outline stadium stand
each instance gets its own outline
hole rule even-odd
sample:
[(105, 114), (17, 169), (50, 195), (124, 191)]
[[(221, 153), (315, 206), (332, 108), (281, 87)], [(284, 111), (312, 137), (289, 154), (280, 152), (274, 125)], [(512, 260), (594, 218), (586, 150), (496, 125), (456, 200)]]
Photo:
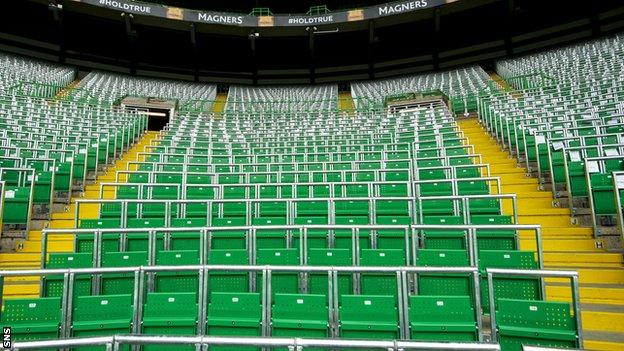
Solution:
[(254, 87), (233, 86), (229, 90), (225, 111), (235, 113), (259, 113), (282, 112), (302, 112), (335, 111), (337, 107), (338, 88), (337, 85), (323, 85), (314, 87), (302, 86)]
[[(279, 350), (311, 338), (347, 342), (334, 347), (346, 349), (363, 340), (391, 349), (414, 342), (433, 342), (432, 350), (463, 343), (466, 349), (522, 350), (523, 345), (570, 348), (617, 349), (622, 324), (620, 289), (592, 286), (621, 279), (621, 254), (604, 252), (594, 244), (615, 240), (600, 228), (621, 224), (622, 118), (622, 38), (617, 37), (499, 63), (496, 71), (509, 86), (500, 86), (480, 67), (351, 85), (354, 101), (373, 101), (348, 116), (340, 114), (338, 86), (230, 88), (221, 116), (213, 114), (216, 86), (92, 73), (72, 87), (73, 70), (6, 56), (8, 69), (1, 68), (0, 112), (2, 151), (0, 173), (3, 252), (6, 240), (13, 238), (15, 252), (0, 253), (3, 326), (11, 326), (15, 342), (55, 340), (78, 349), (104, 349), (103, 345), (145, 343), (148, 350), (166, 350), (172, 346), (136, 336), (221, 336), (249, 344), (210, 346), (210, 350), (255, 350), (281, 336), (281, 344), (268, 344)], [(177, 99), (181, 109), (161, 132), (146, 131), (147, 117), (139, 111), (118, 109), (115, 105), (125, 95)], [(388, 96), (420, 92), (424, 96), (405, 108), (384, 108)], [(189, 350), (213, 340), (188, 338), (178, 346)], [(615, 312), (590, 306), (612, 299)], [(551, 195), (573, 209), (553, 208)], [(64, 339), (106, 336), (74, 344)], [(583, 227), (584, 206), (594, 229)], [(456, 117), (477, 111), (480, 119)]]
[(191, 110), (199, 112), (208, 112), (216, 96), (216, 86), (207, 84), (188, 83), (169, 80), (149, 79), (132, 77), (116, 74), (100, 72), (90, 72), (78, 85), (71, 99), (99, 104), (111, 105), (118, 101), (125, 96), (156, 97), (163, 99), (175, 99), (179, 101), (181, 110)]
[(382, 105), (386, 97), (408, 93), (434, 91), (441, 91), (451, 102), (451, 110), (456, 113), (462, 113), (476, 111), (477, 107), (477, 99), (480, 94), (487, 94), (498, 90), (497, 85), (481, 67), (473, 66), (468, 68), (436, 73), (430, 73), (406, 77), (364, 82), (356, 82), (351, 85), (351, 92), (357, 103), (365, 103), (368, 99)]

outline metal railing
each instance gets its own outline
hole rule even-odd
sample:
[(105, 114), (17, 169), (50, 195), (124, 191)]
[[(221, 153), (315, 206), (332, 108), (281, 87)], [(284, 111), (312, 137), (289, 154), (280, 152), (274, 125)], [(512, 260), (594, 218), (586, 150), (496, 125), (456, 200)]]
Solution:
[(293, 232), (298, 232), (300, 256), (302, 265), (307, 265), (308, 241), (308, 234), (310, 230), (327, 230), (327, 241), (329, 249), (335, 247), (335, 230), (347, 230), (351, 232), (351, 248), (353, 252), (352, 264), (359, 265), (360, 232), (364, 230), (370, 230), (370, 242), (372, 248), (377, 248), (378, 231), (387, 230), (394, 230), (403, 232), (405, 254), (407, 265), (417, 265), (417, 252), (422, 243), (426, 243), (419, 234), (425, 231), (443, 231), (456, 230), (465, 232), (465, 241), (471, 267), (477, 266), (478, 260), (477, 230), (496, 230), (533, 231), (536, 244), (537, 263), (539, 268), (543, 269), (543, 247), (541, 241), (541, 227), (537, 225), (433, 225), (429, 224), (405, 225), (381, 225), (377, 224), (369, 225), (358, 224), (348, 225), (334, 225), (280, 225), (209, 227), (179, 227), (108, 229), (43, 229), (41, 236), (41, 269), (45, 268), (49, 252), (47, 246), (50, 236), (72, 234), (76, 240), (81, 235), (93, 235), (93, 243), (94, 267), (99, 267), (103, 236), (110, 233), (120, 234), (120, 247), (125, 250), (124, 242), (128, 234), (144, 234), (148, 243), (148, 260), (149, 264), (155, 264), (157, 234), (163, 233), (164, 250), (170, 250), (171, 240), (175, 240), (176, 233), (198, 233), (200, 264), (205, 264), (205, 255), (211, 248), (211, 238), (214, 233), (238, 231), (244, 232), (245, 243), (250, 256), (250, 262), (255, 263), (255, 255), (257, 239), (257, 231), (284, 231), (286, 236), (286, 248), (292, 248)]
[[(308, 348), (325, 349), (329, 350), (338, 348), (373, 349), (388, 351), (398, 351), (402, 350), (423, 351), (443, 350), (448, 351), (501, 351), (500, 345), (487, 343), (424, 342), (391, 340), (385, 341), (367, 340), (288, 338), (234, 337), (198, 336), (181, 337), (116, 335), (115, 336), (56, 340), (20, 342), (14, 343), (11, 350), (15, 351), (22, 350), (36, 350), (44, 348), (50, 348), (84, 346), (105, 346), (106, 351), (118, 351), (122, 345), (186, 345), (198, 346), (201, 350), (208, 346), (251, 346), (271, 348), (278, 347), (287, 348), (293, 351), (301, 351)], [(525, 351), (551, 351), (544, 349), (530, 350)]]
[[(480, 274), (477, 267), (360, 267), (340, 266), (335, 267), (325, 266), (287, 266), (211, 265), (181, 265), (179, 266), (153, 266), (96, 268), (0, 271), (0, 284), (6, 277), (35, 276), (63, 276), (63, 291), (61, 299), (61, 314), (60, 337), (67, 338), (71, 336), (71, 327), (73, 323), (74, 286), (77, 276), (105, 276), (109, 274), (129, 273), (134, 275), (133, 283), (132, 302), (133, 315), (131, 326), (133, 334), (140, 334), (147, 279), (159, 272), (184, 272), (197, 273), (198, 289), (197, 334), (203, 336), (206, 332), (207, 316), (208, 312), (210, 275), (214, 274), (239, 272), (249, 274), (249, 290), (257, 292), (252, 280), (259, 275), (262, 282), (260, 291), (262, 311), (260, 324), (262, 336), (271, 336), (272, 300), (273, 296), (272, 273), (291, 273), (306, 276), (314, 273), (327, 276), (327, 296), (329, 331), (331, 336), (339, 338), (339, 275), (351, 274), (355, 276), (373, 273), (396, 277), (397, 321), (400, 339), (409, 339), (409, 307), (408, 296), (412, 293), (418, 294), (418, 275), (435, 273), (440, 274), (448, 274), (455, 277), (459, 274), (465, 274), (471, 288), (470, 294), (474, 308), (474, 315), (479, 341), (483, 341), (481, 303)], [(359, 288), (352, 292), (357, 295), (362, 294)]]

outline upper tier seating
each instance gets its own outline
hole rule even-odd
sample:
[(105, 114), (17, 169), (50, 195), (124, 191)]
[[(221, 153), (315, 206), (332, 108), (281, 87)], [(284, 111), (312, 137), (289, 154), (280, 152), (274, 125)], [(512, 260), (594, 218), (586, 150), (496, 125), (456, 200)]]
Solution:
[(190, 109), (194, 107), (199, 112), (209, 111), (216, 96), (216, 86), (214, 85), (156, 79), (139, 78), (116, 74), (99, 72), (91, 72), (78, 84), (76, 92), (73, 98), (77, 100), (84, 99), (92, 103), (109, 105), (126, 96), (153, 97), (179, 100), (181, 109)]
[(360, 99), (369, 100), (382, 104), (387, 96), (405, 93), (438, 90), (450, 98), (452, 111), (456, 113), (463, 113), (467, 111), (477, 111), (477, 98), (479, 94), (492, 92), (498, 89), (496, 85), (482, 68), (475, 66), (467, 68), (436, 73), (429, 73), (405, 77), (353, 83), (350, 88), (356, 104), (360, 103)]
[(254, 87), (232, 86), (229, 90), (225, 111), (228, 113), (268, 113), (333, 111), (337, 110), (338, 88), (336, 85), (321, 85), (319, 86), (291, 86), (269, 87)]
[(35, 86), (38, 84), (43, 85), (66, 86), (74, 80), (76, 70), (72, 68), (23, 58), (18, 56), (2, 53), (0, 53), (0, 94), (22, 94), (31, 96), (41, 90), (46, 90), (44, 94), (38, 95), (42, 97), (49, 97), (58, 91), (53, 89), (48, 90)]

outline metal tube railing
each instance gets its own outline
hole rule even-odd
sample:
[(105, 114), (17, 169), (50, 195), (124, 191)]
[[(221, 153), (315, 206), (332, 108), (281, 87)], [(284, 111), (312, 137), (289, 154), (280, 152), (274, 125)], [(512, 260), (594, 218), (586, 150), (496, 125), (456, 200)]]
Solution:
[[(263, 266), (237, 265), (181, 265), (179, 266), (150, 266), (128, 267), (37, 270), (11, 271), (0, 271), (0, 284), (5, 277), (63, 275), (64, 279), (61, 310), (62, 314), (61, 329), (61, 337), (69, 337), (73, 319), (73, 311), (72, 304), (74, 300), (73, 286), (77, 276), (87, 275), (96, 278), (107, 274), (134, 273), (133, 295), (133, 333), (140, 333), (140, 322), (142, 318), (143, 298), (147, 291), (154, 290), (144, 285), (144, 278), (146, 274), (162, 272), (198, 272), (198, 291), (204, 297), (198, 304), (198, 321), (203, 322), (208, 311), (208, 302), (206, 298), (209, 287), (209, 275), (221, 272), (247, 272), (250, 278), (261, 272), (262, 286), (262, 336), (270, 336), (270, 319), (272, 308), (272, 283), (271, 274), (275, 272), (306, 273), (326, 273), (328, 277), (328, 293), (332, 289), (328, 296), (328, 308), (336, 317), (338, 308), (337, 301), (338, 273), (360, 274), (371, 273), (396, 275), (397, 303), (398, 310), (397, 321), (402, 338), (408, 336), (408, 315), (407, 295), (412, 292), (408, 287), (408, 274), (417, 275), (423, 273), (466, 274), (466, 279), (472, 280), (471, 284), (472, 288), (471, 294), (474, 298), (475, 323), (480, 328), (482, 324), (480, 293), (480, 279), (479, 270), (475, 267), (397, 267), (311, 266), (275, 266), (267, 265)], [(332, 327), (338, 330), (337, 320), (334, 316)], [(204, 325), (198, 323), (198, 333), (202, 334)], [(478, 340), (483, 341), (482, 332), (479, 328)], [(255, 287), (250, 285), (251, 291), (255, 291)], [(0, 289), (0, 302), (2, 298)], [(418, 290), (412, 293), (418, 294)]]
[(236, 337), (200, 336), (153, 336), (113, 335), (115, 336), (36, 341), (15, 342), (10, 350), (33, 350), (69, 346), (95, 346), (104, 345), (109, 350), (118, 350), (123, 345), (192, 345), (201, 346), (202, 350), (205, 346), (240, 346), (273, 347), (284, 347), (297, 351), (308, 348), (334, 349), (339, 348), (360, 348), (398, 351), (403, 350), (426, 351), (435, 350), (458, 351), (501, 351), (499, 344), (483, 343), (429, 342), (391, 340), (384, 341), (368, 340), (288, 338)]

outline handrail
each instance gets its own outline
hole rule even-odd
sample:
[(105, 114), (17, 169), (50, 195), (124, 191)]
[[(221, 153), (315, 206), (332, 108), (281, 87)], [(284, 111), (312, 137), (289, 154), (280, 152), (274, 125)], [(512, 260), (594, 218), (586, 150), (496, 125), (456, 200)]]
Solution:
[[(286, 347), (298, 351), (309, 347), (330, 349), (337, 348), (373, 348), (387, 351), (412, 350), (416, 351), (435, 350), (462, 351), (501, 351), (500, 345), (489, 343), (426, 342), (391, 340), (384, 341), (374, 340), (326, 339), (296, 338), (250, 337), (187, 336), (147, 336), (125, 335), (113, 335), (115, 336), (51, 340), (16, 342), (12, 345), (11, 350), (29, 350), (67, 346), (88, 346), (105, 345), (109, 351), (117, 351), (123, 344), (138, 345), (152, 344), (157, 345), (170, 345), (233, 346), (282, 347)], [(524, 350), (529, 351), (548, 351), (542, 350)]]

